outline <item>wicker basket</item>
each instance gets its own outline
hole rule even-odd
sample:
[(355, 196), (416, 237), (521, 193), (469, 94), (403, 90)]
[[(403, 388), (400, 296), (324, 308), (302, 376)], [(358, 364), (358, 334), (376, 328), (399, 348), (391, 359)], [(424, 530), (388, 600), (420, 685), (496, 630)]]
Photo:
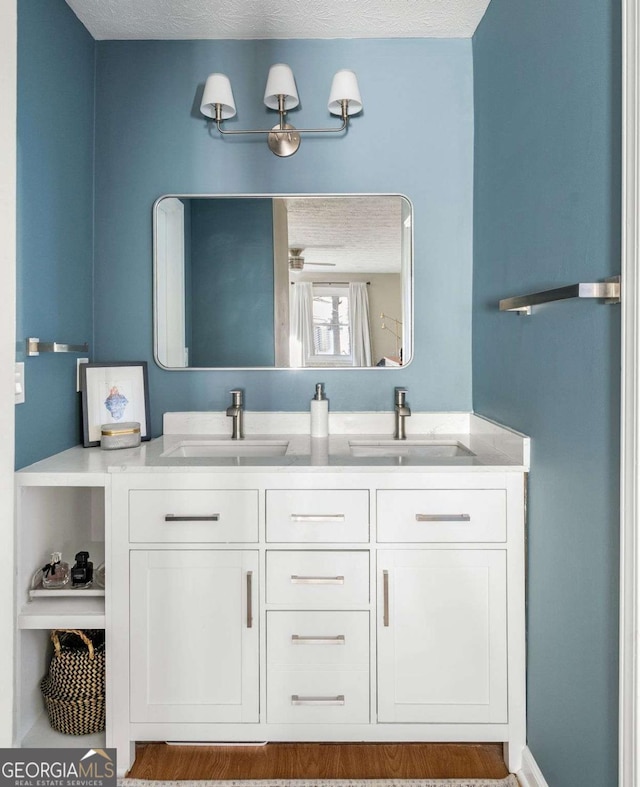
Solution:
[[(64, 734), (81, 735), (99, 732), (105, 729), (105, 666), (104, 633), (100, 631), (52, 630), (51, 637), (55, 651), (48, 673), (40, 684), (51, 726)], [(97, 644), (92, 643), (91, 635)]]

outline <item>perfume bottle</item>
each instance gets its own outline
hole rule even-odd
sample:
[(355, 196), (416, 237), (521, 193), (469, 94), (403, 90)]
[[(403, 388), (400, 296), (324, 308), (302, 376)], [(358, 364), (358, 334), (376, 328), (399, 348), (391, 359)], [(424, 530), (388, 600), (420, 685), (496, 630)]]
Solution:
[(93, 577), (93, 563), (88, 559), (90, 554), (86, 551), (81, 551), (75, 555), (76, 562), (71, 571), (71, 579), (73, 587), (87, 587), (92, 583)]
[(70, 579), (70, 573), (69, 564), (62, 560), (62, 556), (60, 552), (52, 552), (50, 563), (43, 567), (42, 572), (42, 587), (52, 589), (61, 588), (67, 585)]

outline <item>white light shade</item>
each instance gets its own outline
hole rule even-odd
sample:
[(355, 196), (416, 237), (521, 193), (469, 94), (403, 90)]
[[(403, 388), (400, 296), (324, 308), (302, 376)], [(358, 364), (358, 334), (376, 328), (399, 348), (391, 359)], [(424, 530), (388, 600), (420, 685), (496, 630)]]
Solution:
[(215, 118), (216, 112), (216, 104), (221, 104), (221, 119), (227, 119), (236, 116), (236, 108), (229, 78), (225, 74), (213, 73), (207, 79), (204, 90), (200, 110), (202, 114), (208, 117)]
[(267, 107), (271, 109), (278, 110), (278, 95), (285, 95), (284, 108), (287, 110), (294, 108), (299, 105), (299, 100), (293, 72), (289, 66), (285, 64), (275, 64), (270, 67), (264, 97), (264, 102)]
[(348, 115), (357, 114), (362, 110), (363, 106), (355, 72), (347, 69), (339, 70), (334, 76), (331, 87), (328, 105), (329, 113), (336, 115), (342, 115), (342, 107), (341, 102), (346, 99), (349, 102), (347, 111)]

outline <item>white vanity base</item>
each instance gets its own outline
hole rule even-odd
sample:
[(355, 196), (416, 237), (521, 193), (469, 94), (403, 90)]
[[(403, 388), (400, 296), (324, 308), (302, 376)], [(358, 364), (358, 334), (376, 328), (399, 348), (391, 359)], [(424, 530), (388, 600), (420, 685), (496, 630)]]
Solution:
[[(509, 770), (519, 771), (525, 742), (524, 597), (524, 473), (518, 472), (426, 472), (419, 468), (383, 468), (265, 472), (255, 466), (190, 472), (117, 473), (112, 475), (112, 590), (110, 663), (112, 675), (108, 745), (117, 746), (120, 773), (129, 769), (133, 741), (156, 740), (211, 742), (299, 741), (382, 742), (503, 742)], [(231, 542), (223, 514), (227, 498), (239, 494), (245, 497), (233, 527), (245, 540)], [(221, 514), (216, 521), (164, 522), (164, 515), (194, 517)]]
[[(389, 435), (393, 414), (333, 414), (326, 459), (319, 463), (308, 442), (308, 414), (247, 414), (248, 434), (282, 435), (290, 446), (283, 458), (162, 461), (160, 455), (179, 440), (229, 426), (220, 414), (169, 414), (165, 420), (166, 436), (138, 448), (111, 452), (76, 447), (17, 472), (16, 699), (14, 746), (77, 745), (49, 729), (38, 688), (45, 669), (50, 628), (106, 628), (107, 640), (107, 730), (95, 740), (118, 750), (118, 775), (124, 775), (134, 760), (136, 740), (249, 743), (269, 741), (412, 742), (503, 742), (508, 769), (519, 771), (525, 743), (524, 489), (529, 460), (529, 439), (470, 413), (413, 414), (409, 437), (459, 441), (473, 451), (473, 458), (442, 463), (355, 457), (349, 453), (349, 436)], [(31, 576), (52, 548), (63, 548), (66, 557), (87, 545), (95, 562), (105, 550), (107, 597), (27, 598)]]

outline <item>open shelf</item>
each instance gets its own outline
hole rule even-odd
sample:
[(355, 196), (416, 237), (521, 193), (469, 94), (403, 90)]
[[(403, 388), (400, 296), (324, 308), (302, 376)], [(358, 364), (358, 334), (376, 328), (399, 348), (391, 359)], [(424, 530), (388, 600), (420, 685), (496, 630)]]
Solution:
[(30, 748), (106, 748), (106, 733), (79, 736), (63, 734), (51, 728), (40, 688), (42, 679), (48, 672), (53, 650), (50, 635), (51, 629), (106, 629), (105, 592), (94, 573), (94, 585), (88, 588), (73, 588), (71, 584), (59, 589), (32, 587), (34, 576), (54, 551), (60, 552), (67, 562), (80, 551), (87, 551), (97, 570), (105, 559), (105, 535), (106, 479), (81, 474), (70, 478), (63, 473), (33, 474), (19, 472), (16, 500), (16, 623), (18, 631), (16, 639), (15, 714), (16, 746)]
[(97, 587), (93, 588), (76, 588), (47, 589), (40, 587), (29, 590), (29, 596), (31, 599), (36, 598), (47, 598), (51, 600), (66, 597), (70, 598), (77, 597), (105, 597), (105, 590)]
[(64, 596), (57, 598), (37, 598), (23, 605), (18, 616), (18, 628), (23, 629), (52, 629), (56, 628), (93, 629), (100, 629), (105, 627), (105, 603), (104, 596), (85, 596), (75, 597)]
[(106, 748), (106, 736), (105, 732), (87, 735), (67, 735), (54, 730), (50, 725), (46, 712), (43, 712), (23, 738), (21, 746), (25, 748), (70, 748), (75, 747)]

